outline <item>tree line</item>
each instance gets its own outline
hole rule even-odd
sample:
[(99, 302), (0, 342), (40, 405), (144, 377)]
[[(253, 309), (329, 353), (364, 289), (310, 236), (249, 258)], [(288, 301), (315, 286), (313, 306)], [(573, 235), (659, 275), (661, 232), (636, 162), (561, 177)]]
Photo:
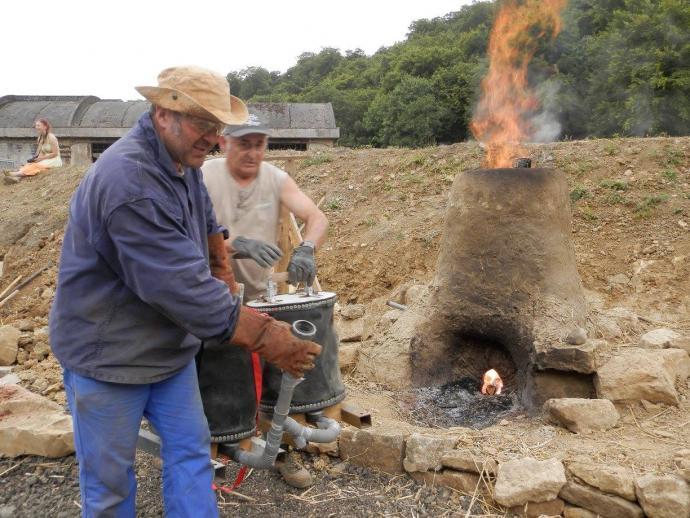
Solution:
[[(487, 69), (487, 45), (494, 15), (501, 4), (497, 1), (479, 1), (439, 18), (418, 20), (412, 23), (405, 40), (380, 50), (370, 56), (359, 49), (342, 52), (334, 48), (324, 48), (318, 53), (306, 52), (299, 56), (295, 65), (283, 73), (253, 66), (227, 75), (233, 94), (251, 102), (331, 102), (341, 131), (340, 144), (348, 146), (419, 146), (462, 141), (470, 137), (469, 123), (480, 92), (479, 84)], [(561, 138), (608, 137), (618, 135), (686, 135), (690, 133), (690, 4), (685, 0), (571, 0), (563, 13), (563, 29), (555, 40), (541, 43), (529, 70), (530, 83), (539, 94), (547, 119), (559, 121)]]

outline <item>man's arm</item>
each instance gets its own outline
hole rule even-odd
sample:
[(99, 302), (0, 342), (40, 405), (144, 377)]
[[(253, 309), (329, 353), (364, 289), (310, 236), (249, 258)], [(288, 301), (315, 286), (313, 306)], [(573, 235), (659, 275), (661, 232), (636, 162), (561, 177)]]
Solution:
[(281, 190), (280, 201), (295, 215), (305, 222), (305, 230), (303, 236), (303, 240), (313, 242), (318, 248), (325, 242), (328, 226), (328, 221), (325, 215), (307, 195), (301, 191), (294, 180), (288, 176), (284, 181)]
[(238, 315), (240, 305), (237, 298), (232, 297), (225, 284), (212, 277), (207, 260), (198, 244), (186, 236), (175, 219), (161, 206), (151, 199), (143, 199), (118, 207), (107, 220), (107, 233), (116, 252), (116, 259), (110, 261), (110, 265), (127, 286), (141, 299), (197, 338), (226, 340), (232, 335)]

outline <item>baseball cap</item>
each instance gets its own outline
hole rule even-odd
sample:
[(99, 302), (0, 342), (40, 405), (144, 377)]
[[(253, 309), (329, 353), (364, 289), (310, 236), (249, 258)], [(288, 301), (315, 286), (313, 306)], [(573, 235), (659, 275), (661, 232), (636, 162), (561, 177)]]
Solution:
[(250, 114), (246, 121), (242, 124), (226, 126), (223, 132), (223, 135), (233, 137), (241, 137), (250, 134), (262, 134), (270, 136), (270, 130), (264, 122), (255, 114)]

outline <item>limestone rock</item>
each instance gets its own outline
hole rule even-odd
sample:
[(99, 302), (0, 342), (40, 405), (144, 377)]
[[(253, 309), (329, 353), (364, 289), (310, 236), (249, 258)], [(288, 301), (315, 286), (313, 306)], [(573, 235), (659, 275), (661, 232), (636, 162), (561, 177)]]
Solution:
[(564, 372), (550, 370), (550, 371), (535, 371), (528, 381), (527, 390), (531, 400), (538, 406), (543, 405), (548, 399), (559, 398), (590, 398), (595, 397), (595, 391), (591, 376), (574, 372)]
[(47, 357), (50, 353), (50, 346), (46, 343), (42, 342), (35, 345), (33, 349), (29, 355), (29, 357), (41, 361)]
[(341, 307), (340, 311), (340, 315), (346, 320), (355, 320), (363, 317), (365, 313), (365, 306), (362, 304), (349, 304)]
[(425, 285), (417, 284), (411, 286), (405, 291), (404, 298), (404, 304), (409, 306), (418, 301), (427, 294), (429, 288)]
[(353, 464), (376, 469), (392, 474), (404, 473), (403, 462), (405, 451), (405, 441), (411, 432), (409, 424), (394, 421), (379, 421), (377, 425), (364, 429), (358, 429), (346, 426), (342, 431), (338, 443), (341, 458)]
[(513, 516), (529, 518), (539, 518), (543, 516), (560, 516), (564, 509), (564, 501), (557, 498), (557, 499), (545, 502), (529, 502), (521, 506), (517, 506), (509, 508), (509, 516)]
[(19, 384), (21, 380), (17, 374), (11, 373), (0, 378), (0, 386), (5, 385), (17, 385)]
[(566, 481), (564, 468), (561, 462), (556, 459), (550, 459), (542, 461), (527, 457), (522, 459), (518, 459), (499, 464), (494, 492), (494, 499), (500, 504), (507, 507), (523, 505), (529, 502), (544, 502), (555, 499)]
[(690, 336), (685, 335), (673, 341), (671, 347), (674, 348), (681, 349), (690, 354)]
[(618, 306), (605, 311), (604, 314), (616, 320), (616, 321), (623, 331), (628, 333), (636, 331), (640, 329), (639, 316), (627, 308)]
[(353, 343), (351, 344), (340, 344), (338, 351), (338, 359), (341, 372), (349, 372), (353, 370), (356, 364), (360, 345), (359, 343)]
[(497, 470), (497, 464), (495, 460), (489, 457), (482, 457), (473, 453), (468, 450), (459, 449), (445, 452), (441, 458), (441, 462), (444, 467), (451, 468), (456, 470), (475, 473), (479, 474), (483, 472), (493, 476)]
[(595, 512), (603, 517), (620, 518), (643, 518), (644, 514), (641, 508), (637, 505), (620, 497), (606, 494), (591, 487), (578, 484), (568, 481), (559, 493), (560, 498), (574, 505)]
[(616, 286), (625, 286), (630, 283), (630, 279), (626, 274), (620, 273), (615, 275), (608, 278), (609, 285)]
[(33, 321), (29, 319), (24, 319), (17, 321), (15, 325), (20, 331), (24, 332), (29, 331), (33, 331), (34, 327)]
[(613, 494), (634, 502), (636, 499), (633, 474), (631, 470), (620, 466), (595, 464), (575, 462), (569, 464), (567, 469), (573, 476), (587, 484), (596, 488), (603, 492)]
[(365, 340), (370, 336), (367, 330), (366, 319), (364, 318), (349, 320), (342, 318), (338, 318), (334, 320), (337, 333), (341, 342), (356, 342)]
[(537, 347), (536, 364), (539, 369), (555, 369), (561, 371), (573, 371), (588, 374), (596, 371), (598, 364), (598, 351), (602, 344), (606, 345), (606, 342), (602, 340), (593, 340), (580, 344), (551, 344), (547, 347)]
[(663, 360), (664, 367), (665, 367), (671, 376), (675, 383), (683, 385), (688, 377), (690, 377), (690, 356), (684, 350), (672, 348), (674, 349), (659, 350), (658, 353)]
[(664, 353), (671, 351), (677, 351), (686, 355), (683, 351), (676, 349), (653, 351), (636, 348), (631, 348), (612, 358), (605, 364), (598, 369), (594, 381), (598, 396), (615, 401), (638, 400), (646, 399), (647, 401), (678, 405), (678, 394), (674, 385), (676, 373), (667, 369), (667, 362), (672, 358)]
[(615, 426), (618, 422), (620, 415), (611, 401), (602, 399), (563, 398), (561, 399), (549, 399), (544, 406), (544, 410), (551, 421), (562, 426), (575, 433), (589, 433), (593, 431), (605, 431)]
[(564, 518), (600, 518), (600, 515), (591, 511), (579, 507), (573, 506), (566, 504), (564, 508), (563, 514)]
[(382, 315), (381, 320), (384, 324), (388, 324), (389, 325), (396, 322), (399, 318), (401, 314), (401, 310), (393, 309), (386, 312)]
[(421, 472), (431, 470), (437, 471), (441, 469), (442, 465), (441, 460), (444, 453), (454, 447), (455, 443), (455, 439), (447, 437), (441, 437), (414, 433), (406, 440), (406, 451), (403, 465), (406, 471), (411, 472)]
[(664, 348), (675, 347), (672, 344), (682, 338), (680, 334), (668, 328), (660, 328), (649, 331), (641, 336), (640, 341), (640, 346), (648, 348)]
[(482, 494), (487, 490), (486, 483), (481, 481), (479, 476), (476, 474), (445, 469), (441, 471), (412, 472), (410, 475), (416, 481), (421, 482), (429, 486), (440, 486), (447, 487), (469, 494), (474, 494), (475, 490)]
[(37, 342), (43, 342), (48, 343), (49, 341), (49, 329), (46, 325), (42, 327), (34, 329), (34, 341)]
[(636, 493), (643, 510), (649, 518), (674, 518), (690, 516), (690, 490), (687, 483), (680, 477), (673, 475), (665, 475), (649, 474), (637, 478), (635, 482)]
[(21, 333), (16, 327), (6, 325), (4, 326), (0, 326), (0, 366), (7, 366), (13, 364), (16, 360), (18, 349), (18, 341)]
[(0, 456), (37, 455), (49, 457), (59, 457), (67, 455), (74, 451), (71, 417), (64, 412), (61, 406), (41, 396), (35, 394), (17, 385), (0, 386), (0, 415), (4, 415), (0, 422)]
[(32, 345), (34, 341), (33, 334), (34, 333), (22, 333), (18, 341), (18, 346), (21, 348), (29, 349)]
[(674, 455), (674, 463), (679, 474), (684, 478), (686, 482), (690, 483), (690, 449), (683, 449), (677, 451)]
[(569, 333), (565, 339), (565, 343), (572, 345), (581, 345), (586, 343), (587, 339), (587, 332), (584, 328), (580, 327), (576, 327)]

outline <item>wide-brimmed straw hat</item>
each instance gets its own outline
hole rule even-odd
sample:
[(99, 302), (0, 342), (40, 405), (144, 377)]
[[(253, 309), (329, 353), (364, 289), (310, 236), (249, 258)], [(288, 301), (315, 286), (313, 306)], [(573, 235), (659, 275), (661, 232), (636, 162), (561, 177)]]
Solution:
[(226, 78), (219, 74), (209, 70), (193, 66), (181, 66), (164, 69), (158, 76), (158, 86), (136, 86), (136, 90), (150, 102), (161, 107), (175, 111), (230, 125), (243, 124), (247, 119), (249, 114), (245, 103), (238, 98), (230, 94), (230, 87)]

